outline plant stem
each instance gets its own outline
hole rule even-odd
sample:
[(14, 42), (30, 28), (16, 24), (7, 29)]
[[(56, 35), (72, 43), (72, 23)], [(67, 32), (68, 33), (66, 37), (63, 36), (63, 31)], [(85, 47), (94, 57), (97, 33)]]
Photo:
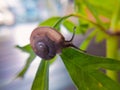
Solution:
[[(116, 59), (118, 59), (117, 54), (118, 56), (118, 51), (119, 47), (118, 46), (119, 40), (118, 42), (119, 38), (120, 37), (114, 36), (109, 36), (111, 37), (107, 38), (106, 43), (106, 57)], [(118, 73), (115, 71), (107, 70), (106, 74), (111, 78), (116, 81), (118, 81)]]

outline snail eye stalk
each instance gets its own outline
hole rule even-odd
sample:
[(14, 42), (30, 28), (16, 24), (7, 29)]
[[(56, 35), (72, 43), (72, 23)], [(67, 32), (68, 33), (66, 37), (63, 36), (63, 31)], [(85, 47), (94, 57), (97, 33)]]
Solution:
[(74, 26), (73, 29), (73, 33), (72, 37), (69, 41), (65, 41), (65, 47), (73, 47), (83, 52), (87, 52), (86, 51), (79, 48), (72, 43), (73, 40), (75, 36), (76, 30), (76, 26)]
[(72, 38), (68, 41), (71, 42), (72, 42), (75, 36), (76, 30), (76, 26), (74, 26), (73, 29), (73, 33)]

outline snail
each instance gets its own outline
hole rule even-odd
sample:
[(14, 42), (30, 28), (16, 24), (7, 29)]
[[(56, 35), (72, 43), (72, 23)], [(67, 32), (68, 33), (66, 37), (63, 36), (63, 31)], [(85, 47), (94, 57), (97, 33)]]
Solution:
[(45, 60), (49, 60), (51, 59), (57, 54), (61, 52), (63, 48), (69, 47), (73, 47), (78, 49), (80, 48), (78, 48), (74, 45), (73, 45), (72, 41), (74, 37), (75, 33), (75, 29), (74, 27), (74, 32), (72, 37), (71, 40), (67, 41), (65, 39), (62, 34), (57, 31), (53, 28), (49, 27), (38, 27), (34, 29), (30, 37), (30, 44), (33, 50), (36, 54), (37, 55), (43, 59)]

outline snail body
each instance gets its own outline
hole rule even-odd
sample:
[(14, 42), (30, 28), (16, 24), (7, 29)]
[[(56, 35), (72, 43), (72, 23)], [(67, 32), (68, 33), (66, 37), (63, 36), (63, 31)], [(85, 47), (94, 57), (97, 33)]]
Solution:
[[(36, 27), (38, 28), (34, 29), (30, 37), (30, 44), (34, 52), (40, 57), (45, 60), (49, 60), (53, 58), (57, 53), (60, 53), (63, 48), (71, 46), (71, 47), (75, 47), (76, 48), (72, 43), (73, 42), (71, 42), (73, 38), (69, 41), (65, 41), (65, 39), (62, 34), (58, 32), (54, 29), (50, 27)], [(73, 36), (74, 38), (74, 35)]]

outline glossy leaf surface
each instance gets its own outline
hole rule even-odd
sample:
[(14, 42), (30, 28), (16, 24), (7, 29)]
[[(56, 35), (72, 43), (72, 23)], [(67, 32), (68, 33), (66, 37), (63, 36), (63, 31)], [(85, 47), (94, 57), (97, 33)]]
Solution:
[(68, 49), (64, 49), (61, 55), (63, 61), (66, 67), (66, 68), (75, 84), (79, 90), (98, 90), (96, 89), (101, 90), (104, 88), (106, 90), (118, 90), (120, 89), (120, 85), (119, 84), (108, 77), (100, 71), (101, 68), (113, 70), (118, 71), (120, 71), (120, 61), (115, 60), (113, 59), (101, 57), (94, 56), (86, 54), (72, 48), (66, 48)]
[(31, 90), (48, 90), (49, 88), (49, 61), (42, 60), (38, 68), (38, 71), (37, 72), (34, 80), (33, 83)]

